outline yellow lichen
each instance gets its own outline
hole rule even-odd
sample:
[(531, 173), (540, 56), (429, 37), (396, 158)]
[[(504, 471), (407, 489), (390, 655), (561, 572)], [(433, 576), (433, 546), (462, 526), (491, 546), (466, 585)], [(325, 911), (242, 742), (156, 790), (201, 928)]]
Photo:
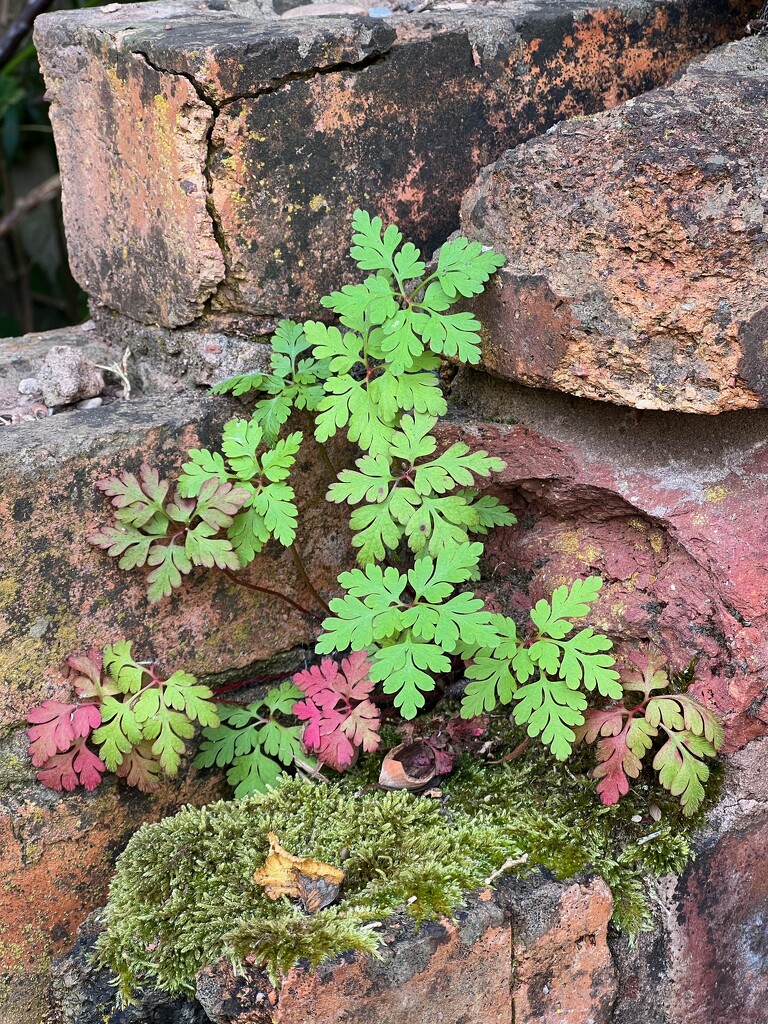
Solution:
[(705, 500), (709, 503), (717, 504), (725, 500), (728, 493), (727, 489), (722, 484), (705, 488), (704, 495)]

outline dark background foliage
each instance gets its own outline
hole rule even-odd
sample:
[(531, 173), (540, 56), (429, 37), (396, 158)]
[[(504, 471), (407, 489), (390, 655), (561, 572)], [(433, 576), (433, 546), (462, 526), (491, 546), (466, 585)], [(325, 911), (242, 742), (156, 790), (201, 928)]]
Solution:
[[(69, 272), (62, 221), (55, 149), (37, 56), (27, 28), (40, 8), (54, 7), (52, 2), (23, 3), (18, 0), (0, 0), (0, 337), (51, 329), (81, 321), (87, 314), (85, 296)], [(77, 0), (60, 0), (54, 5), (60, 9), (95, 5)]]

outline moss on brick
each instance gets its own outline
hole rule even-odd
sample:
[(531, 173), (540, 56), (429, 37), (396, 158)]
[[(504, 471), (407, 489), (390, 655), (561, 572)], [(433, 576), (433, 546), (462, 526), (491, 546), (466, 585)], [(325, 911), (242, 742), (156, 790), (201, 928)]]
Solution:
[[(377, 947), (376, 924), (398, 910), (424, 921), (455, 913), (467, 891), (477, 890), (508, 859), (528, 858), (519, 871), (542, 867), (561, 879), (580, 872), (601, 873), (613, 890), (618, 924), (634, 931), (647, 923), (647, 877), (681, 870), (689, 858), (692, 827), (660, 792), (644, 790), (611, 809), (600, 807), (590, 781), (534, 752), (529, 758), (490, 768), (466, 758), (443, 787), (446, 802), (400, 793), (356, 790), (365, 777), (327, 786), (288, 780), (267, 796), (222, 802), (200, 809), (188, 808), (160, 823), (141, 828), (120, 858), (108, 901), (107, 929), (100, 942), (100, 956), (116, 973), (126, 996), (139, 983), (155, 985), (174, 993), (192, 992), (196, 971), (224, 955), (236, 963), (253, 951), (275, 980), (302, 958), (314, 964), (351, 949), (374, 953)], [(312, 856), (344, 867), (346, 879), (340, 903), (309, 918), (286, 900), (270, 901), (252, 881), (253, 872), (265, 862), (270, 830), (294, 854)], [(649, 797), (662, 808), (662, 821), (656, 824), (647, 815)]]

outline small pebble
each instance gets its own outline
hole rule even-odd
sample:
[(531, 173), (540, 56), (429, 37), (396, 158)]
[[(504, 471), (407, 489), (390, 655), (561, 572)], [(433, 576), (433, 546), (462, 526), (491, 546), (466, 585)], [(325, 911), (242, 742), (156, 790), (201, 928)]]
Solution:
[(87, 399), (81, 401), (76, 404), (76, 408), (82, 410), (88, 410), (98, 408), (103, 404), (101, 397), (95, 397)]
[(368, 13), (370, 17), (381, 18), (391, 17), (394, 14), (390, 8), (382, 6), (377, 6), (369, 8)]
[(635, 823), (639, 823), (643, 820), (642, 815), (638, 814), (636, 814), (631, 817), (631, 821)]
[(19, 382), (18, 389), (19, 393), (23, 395), (35, 395), (41, 392), (40, 384), (36, 378), (24, 378)]

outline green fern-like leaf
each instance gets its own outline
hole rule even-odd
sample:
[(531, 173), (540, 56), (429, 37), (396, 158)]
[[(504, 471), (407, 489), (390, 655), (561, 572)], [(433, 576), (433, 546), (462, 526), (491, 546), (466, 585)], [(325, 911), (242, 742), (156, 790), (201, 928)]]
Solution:
[(470, 593), (453, 594), (456, 586), (468, 581), (475, 572), (483, 545), (464, 543), (438, 555), (436, 559), (424, 557), (405, 575), (392, 567), (382, 568), (374, 564), (340, 575), (339, 582), (347, 593), (345, 597), (332, 599), (330, 605), (332, 615), (326, 619), (316, 648), (319, 653), (371, 650), (371, 680), (382, 683), (384, 691), (395, 695), (395, 705), (404, 717), (413, 718), (424, 704), (424, 694), (434, 688), (434, 674), (449, 671), (451, 657), (460, 647), (477, 646), (487, 641), (492, 616), (483, 609), (483, 602)]
[(290, 715), (294, 704), (304, 696), (303, 691), (289, 681), (268, 692), (264, 698), (243, 708), (220, 707), (220, 724), (203, 730), (203, 736), (195, 762), (196, 767), (228, 767), (227, 779), (238, 798), (257, 792), (263, 793), (274, 787), (283, 774), (284, 768), (296, 764), (309, 771), (316, 769), (316, 762), (303, 751), (301, 744), (302, 727), (298, 725), (287, 725), (278, 716)]
[[(222, 440), (224, 456), (204, 450), (190, 450), (179, 481), (179, 488), (184, 497), (196, 497), (202, 518), (211, 523), (211, 516), (207, 512), (209, 495), (219, 496), (212, 525), (227, 529), (226, 545), (198, 529), (189, 543), (199, 564), (215, 564), (222, 568), (237, 568), (247, 565), (272, 537), (285, 546), (290, 546), (295, 539), (298, 515), (293, 488), (287, 483), (303, 438), (301, 432), (295, 432), (264, 447), (264, 429), (254, 420), (234, 419), (225, 424)], [(227, 500), (239, 510), (225, 519), (230, 510), (222, 505)], [(230, 550), (236, 554), (236, 564), (230, 556)]]
[(436, 456), (437, 441), (431, 433), (436, 423), (433, 417), (417, 414), (403, 416), (398, 431), (394, 432), (385, 451), (363, 457), (357, 461), (355, 470), (343, 470), (328, 492), (329, 501), (352, 504), (369, 503), (351, 514), (350, 525), (356, 533), (352, 544), (361, 549), (357, 559), (364, 565), (383, 558), (387, 549), (394, 550), (405, 537), (412, 552), (433, 556), (467, 541), (470, 531), (487, 532), (490, 524), (510, 524), (516, 520), (496, 499), (475, 501), (477, 492), (463, 489), (454, 495), (448, 492), (473, 483), (476, 477), (486, 477), (505, 468), (502, 460), (491, 457), (483, 450), (471, 452), (466, 444), (458, 442)]
[(305, 335), (303, 326), (288, 320), (282, 320), (272, 337), (271, 373), (256, 372), (236, 376), (221, 382), (212, 388), (212, 393), (240, 396), (250, 392), (259, 392), (266, 396), (257, 400), (252, 417), (253, 422), (263, 431), (264, 439), (268, 444), (274, 444), (294, 409), (314, 411), (323, 395), (323, 382), (329, 374), (328, 364), (308, 354), (311, 346)]

